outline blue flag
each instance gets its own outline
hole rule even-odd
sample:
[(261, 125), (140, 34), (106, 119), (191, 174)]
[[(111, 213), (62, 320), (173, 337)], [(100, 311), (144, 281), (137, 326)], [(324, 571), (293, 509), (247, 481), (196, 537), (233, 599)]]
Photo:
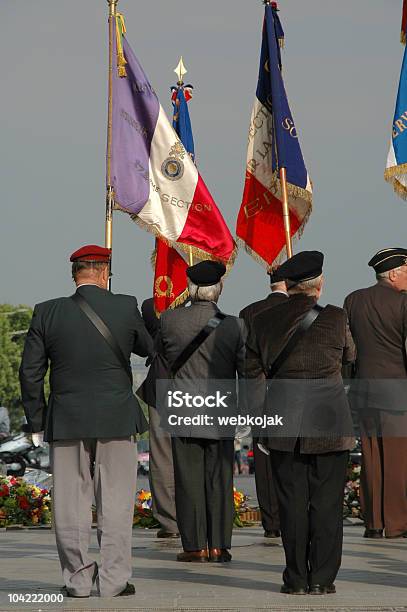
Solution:
[(172, 98), (174, 111), (173, 118), (173, 126), (185, 148), (192, 158), (193, 160), (195, 156), (194, 146), (194, 142), (191, 123), (188, 106), (188, 102), (192, 97), (192, 85), (185, 86), (181, 85), (176, 88), (173, 88), (173, 94)]
[(258, 86), (256, 94), (261, 103), (272, 113), (274, 133), (273, 162), (273, 171), (286, 167), (287, 173), (287, 181), (304, 189), (307, 185), (307, 174), (292, 114), (290, 110), (281, 71), (282, 66), (280, 44), (283, 37), (283, 32), (276, 8), (268, 4), (265, 8), (265, 17)]
[(284, 35), (276, 6), (266, 4), (258, 82), (249, 131), (245, 186), (242, 202), (237, 221), (237, 236), (243, 243), (247, 251), (258, 261), (268, 268), (282, 260), (286, 254), (286, 243), (282, 205), (282, 191), (279, 172), (282, 167), (286, 169), (291, 232), (291, 238), (300, 238), (312, 209), (312, 186), (304, 162), (293, 117), (289, 107), (281, 70), (281, 45)]
[(385, 172), (385, 179), (392, 184), (395, 192), (404, 199), (407, 199), (407, 47), (405, 49), (402, 68), (392, 131), (392, 139)]

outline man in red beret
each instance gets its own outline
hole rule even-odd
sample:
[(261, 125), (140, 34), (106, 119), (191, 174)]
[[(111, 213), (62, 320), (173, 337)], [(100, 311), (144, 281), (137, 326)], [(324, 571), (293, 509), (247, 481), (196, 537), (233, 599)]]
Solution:
[[(77, 289), (73, 296), (54, 299), (35, 306), (32, 321), (27, 335), (20, 371), (21, 390), (25, 412), (35, 443), (40, 444), (43, 436), (51, 445), (54, 481), (53, 496), (53, 514), (57, 546), (65, 583), (64, 594), (71, 597), (89, 597), (93, 583), (97, 582), (101, 596), (133, 595), (136, 589), (128, 581), (132, 573), (131, 556), (131, 542), (137, 468), (137, 452), (133, 436), (146, 430), (147, 424), (133, 391), (130, 358), (132, 352), (144, 357), (152, 355), (153, 345), (139, 312), (136, 298), (126, 295), (114, 295), (107, 290), (110, 273), (110, 249), (88, 244), (71, 255), (72, 275)], [(93, 497), (96, 501), (99, 545), (101, 550), (101, 562), (99, 566), (87, 555), (91, 530)], [(49, 366), (50, 370), (50, 395), (47, 403), (44, 393), (44, 380)]]

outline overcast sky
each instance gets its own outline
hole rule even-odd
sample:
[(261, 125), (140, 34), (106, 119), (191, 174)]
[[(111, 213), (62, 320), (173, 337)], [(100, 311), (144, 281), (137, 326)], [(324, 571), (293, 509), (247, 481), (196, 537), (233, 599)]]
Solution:
[[(85, 243), (104, 243), (106, 114), (107, 109), (107, 2), (103, 0), (1, 0), (0, 44), (1, 103), (0, 110), (0, 186), (1, 200), (0, 251), (2, 268), (0, 302), (31, 304), (62, 295), (71, 294), (69, 254)], [(366, 261), (380, 248), (406, 245), (407, 206), (383, 180), (403, 51), (399, 41), (402, 0), (280, 0), (280, 14), (287, 37), (283, 59), (286, 86), (306, 164), (314, 185), (314, 212), (296, 249), (320, 249), (326, 254), (326, 289), (323, 301), (341, 305), (347, 292), (374, 282)], [(182, 53), (188, 71), (187, 80), (195, 86), (195, 94), (190, 106), (199, 169), (234, 234), (236, 217), (241, 201), (245, 166), (248, 125), (257, 79), (263, 10), (260, 0), (152, 1), (120, 0), (119, 7), (126, 17), (128, 39), (167, 112), (171, 115), (170, 88), (176, 78), (173, 71)], [(133, 294), (140, 300), (151, 295), (153, 272), (149, 262), (154, 240), (121, 212), (114, 217), (114, 291)], [(220, 303), (231, 314), (267, 293), (267, 280), (262, 268), (241, 250)]]

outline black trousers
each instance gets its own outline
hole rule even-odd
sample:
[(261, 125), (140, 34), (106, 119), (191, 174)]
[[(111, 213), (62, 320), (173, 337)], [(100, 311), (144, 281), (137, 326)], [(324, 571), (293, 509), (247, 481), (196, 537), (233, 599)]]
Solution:
[(184, 551), (195, 551), (210, 548), (231, 548), (231, 542), (234, 513), (233, 487), (234, 447), (233, 440), (213, 440), (190, 438), (172, 438), (175, 481), (175, 494), (177, 521)]
[(280, 530), (280, 522), (277, 496), (272, 471), (271, 460), (271, 456), (267, 455), (258, 448), (257, 444), (259, 439), (254, 437), (253, 442), (255, 480), (257, 497), (261, 514), (262, 525), (265, 531)]
[(344, 489), (349, 453), (345, 451), (311, 455), (300, 454), (298, 444), (294, 452), (271, 451), (272, 465), (280, 511), (282, 537), (286, 558), (286, 568), (283, 574), (283, 581), (294, 588), (305, 588), (313, 583), (326, 586), (333, 583), (340, 568), (342, 552), (343, 526), (343, 505)]

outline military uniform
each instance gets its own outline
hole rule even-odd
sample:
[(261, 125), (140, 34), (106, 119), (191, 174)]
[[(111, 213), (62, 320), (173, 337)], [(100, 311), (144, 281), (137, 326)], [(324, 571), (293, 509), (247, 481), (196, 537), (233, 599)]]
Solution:
[[(175, 488), (177, 519), (185, 554), (179, 556), (178, 561), (208, 560), (207, 548), (218, 551), (227, 551), (231, 546), (234, 511), (233, 496), (233, 473), (234, 453), (233, 434), (227, 439), (223, 439), (215, 427), (196, 426), (174, 433), (172, 440), (175, 476)], [(190, 357), (176, 375), (175, 381), (190, 381), (235, 380), (236, 372), (243, 377), (245, 361), (245, 343), (244, 322), (235, 317), (228, 315)], [(181, 353), (219, 311), (216, 303), (195, 299), (190, 307), (164, 312), (160, 319), (160, 330), (156, 345), (158, 350), (168, 361), (170, 368)], [(225, 266), (213, 262), (203, 262), (187, 269), (190, 280), (200, 286), (208, 286), (217, 284), (225, 272)], [(229, 560), (228, 556), (221, 553), (216, 560)]]
[[(162, 529), (157, 533), (161, 537), (179, 534), (176, 518), (174, 473), (171, 438), (165, 430), (161, 428), (159, 415), (155, 407), (149, 405), (149, 479), (152, 496), (152, 509), (154, 517), (158, 520)], [(154, 298), (149, 298), (143, 302), (141, 309), (143, 319), (147, 329), (154, 341), (159, 331), (159, 321), (154, 308)]]
[[(133, 391), (129, 376), (106, 341), (71, 298), (58, 298), (35, 306), (32, 321), (27, 335), (20, 370), (22, 397), (27, 420), (33, 433), (45, 430), (45, 438), (50, 442), (54, 478), (53, 499), (53, 515), (58, 551), (67, 592), (70, 596), (87, 597), (97, 577), (101, 596), (115, 596), (125, 590), (132, 572), (131, 561), (131, 535), (136, 487), (137, 457), (134, 435), (145, 430), (145, 420)], [(110, 329), (128, 362), (131, 351), (143, 357), (152, 354), (153, 343), (145, 328), (134, 297), (113, 294), (95, 285), (78, 286), (77, 292), (93, 309)], [(96, 500), (98, 536), (102, 557), (99, 567), (88, 555), (92, 518), (91, 508), (94, 495)], [(79, 261), (108, 261), (107, 248), (81, 249), (77, 254)], [(47, 403), (44, 394), (44, 379), (49, 365), (50, 369), (50, 395)], [(78, 261), (74, 253), (70, 261)]]
[[(268, 441), (280, 512), (282, 538), (286, 556), (282, 593), (327, 593), (334, 592), (333, 583), (340, 566), (342, 546), (342, 517), (343, 495), (349, 452), (354, 445), (350, 412), (341, 377), (341, 363), (354, 360), (354, 347), (347, 325), (346, 313), (340, 308), (327, 306), (300, 339), (282, 364), (269, 388), (267, 399), (275, 411), (283, 415), (285, 425), (280, 432), (270, 433)], [(304, 317), (316, 303), (316, 299), (301, 293), (290, 294), (290, 299), (258, 315), (254, 320), (247, 345), (247, 373), (252, 378), (265, 379), (270, 368)], [(280, 267), (279, 272), (293, 287), (300, 282), (319, 277), (322, 272), (322, 254), (304, 252), (296, 255)]]
[[(350, 399), (359, 416), (362, 448), (361, 496), (362, 510), (366, 528), (365, 537), (380, 537), (384, 529), (386, 537), (399, 537), (407, 533), (407, 366), (405, 345), (407, 336), (407, 296), (381, 281), (376, 285), (353, 292), (346, 298), (344, 306), (348, 314), (351, 330), (356, 343), (357, 355), (354, 379), (351, 384)], [(388, 249), (379, 252), (369, 263), (379, 273), (405, 264), (407, 253), (406, 249)]]
[[(278, 505), (271, 465), (271, 457), (260, 450), (258, 446), (259, 438), (254, 437), (253, 442), (254, 464), (256, 489), (257, 497), (261, 514), (262, 525), (266, 534), (279, 532), (280, 527), (280, 522), (278, 509)], [(239, 315), (245, 322), (247, 329), (249, 330), (254, 319), (259, 314), (278, 304), (285, 303), (288, 299), (288, 293), (281, 291), (273, 291), (264, 299), (249, 305), (242, 310)]]

